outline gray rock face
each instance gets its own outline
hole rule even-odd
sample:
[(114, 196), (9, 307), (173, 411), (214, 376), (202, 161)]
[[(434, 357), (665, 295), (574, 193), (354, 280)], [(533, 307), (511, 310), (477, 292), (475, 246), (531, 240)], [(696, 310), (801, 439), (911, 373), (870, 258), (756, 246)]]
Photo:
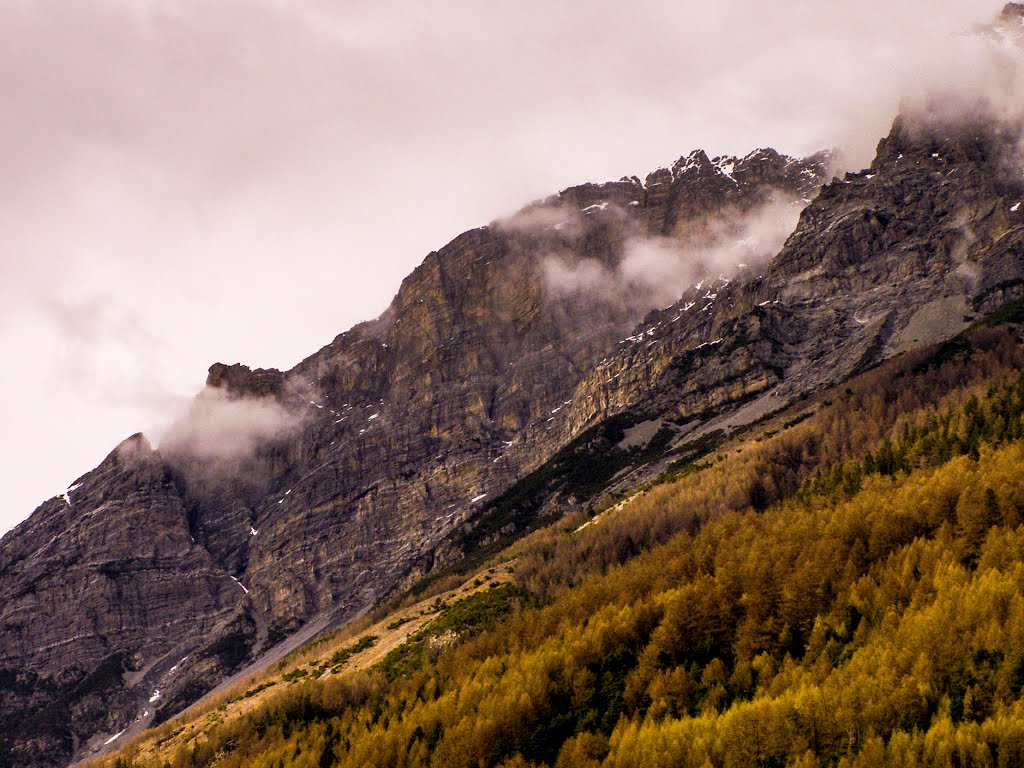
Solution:
[(572, 435), (614, 413), (630, 408), (648, 418), (666, 418), (702, 433), (710, 428), (739, 426), (822, 386), (836, 382), (891, 355), (955, 335), (971, 321), (1024, 294), (1024, 187), (1019, 158), (1008, 152), (1017, 139), (994, 125), (923, 125), (900, 119), (879, 146), (877, 158), (868, 170), (831, 181), (802, 213), (798, 225), (777, 257), (764, 270), (749, 270), (731, 281), (715, 280), (687, 293), (676, 305), (649, 315), (635, 333), (578, 385), (560, 428), (565, 436)]
[(465, 233), (427, 258), (406, 280), (384, 316), (350, 330), (288, 372), (215, 364), (192, 412), (156, 451), (140, 435), (129, 439), (64, 498), (50, 500), (0, 542), (0, 719), (12, 725), (0, 739), (0, 765), (58, 765), (106, 746), (111, 737), (169, 716), (314, 617), (324, 626), (346, 619), (398, 584), (461, 523), (560, 448), (565, 436), (553, 416), (651, 305), (651, 286), (641, 279), (621, 289), (560, 288), (550, 280), (550, 259), (616, 276), (631, 243), (654, 237), (706, 245), (727, 235), (708, 229), (708, 221), (740, 221), (773, 199), (808, 200), (824, 177), (822, 158), (799, 162), (762, 149), (745, 158), (709, 158), (700, 151), (647, 178), (575, 187), (505, 220)]
[(16, 750), (4, 758), (12, 765), (58, 764), (76, 745), (100, 730), (122, 730), (124, 713), (134, 709), (137, 697), (124, 683), (125, 679), (141, 690), (161, 672), (159, 659), (182, 645), (194, 645), (231, 613), (238, 601), (238, 587), (208, 552), (192, 541), (180, 495), (163, 461), (139, 434), (125, 441), (63, 498), (50, 500), (3, 542), (0, 558), (3, 663), (0, 717), (6, 725), (5, 738), (16, 737)]

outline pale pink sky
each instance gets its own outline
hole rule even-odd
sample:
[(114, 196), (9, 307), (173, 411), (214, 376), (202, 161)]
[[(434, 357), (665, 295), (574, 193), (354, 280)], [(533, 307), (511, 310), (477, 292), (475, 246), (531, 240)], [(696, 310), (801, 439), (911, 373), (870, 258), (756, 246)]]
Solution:
[(215, 360), (288, 368), (355, 323), (382, 312), (405, 274), (447, 239), (571, 184), (645, 173), (697, 148), (738, 155), (765, 144), (796, 154), (838, 144), (863, 164), (895, 113), (898, 96), (934, 73), (939, 45), (953, 32), (993, 16), (1002, 3), (973, 0), (652, 1), (444, 0), (426, 3), (259, 0), (8, 0), (0, 10), (0, 309), (0, 482), (0, 533), (96, 464), (125, 435), (158, 428), (180, 413)]

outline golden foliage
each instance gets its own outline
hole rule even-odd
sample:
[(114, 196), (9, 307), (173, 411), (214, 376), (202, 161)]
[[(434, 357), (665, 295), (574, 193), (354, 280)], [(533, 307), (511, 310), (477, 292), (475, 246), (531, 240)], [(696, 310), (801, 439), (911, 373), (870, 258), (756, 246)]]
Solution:
[[(509, 604), (491, 604), (447, 627), (450, 640), (431, 653), (401, 654), (368, 671), (297, 684), (266, 694), (254, 712), (211, 728), (170, 765), (275, 768), (298, 766), (492, 767), (810, 766), (1010, 766), (1024, 764), (1024, 434), (1020, 431), (1024, 397), (1020, 349), (1005, 332), (981, 330), (967, 354), (911, 357), (829, 394), (812, 416), (770, 435), (770, 424), (746, 442), (721, 448), (721, 459), (678, 481), (655, 487), (583, 529), (556, 525), (515, 545), (516, 579), (535, 600), (508, 589)], [(484, 613), (498, 623), (469, 632)]]

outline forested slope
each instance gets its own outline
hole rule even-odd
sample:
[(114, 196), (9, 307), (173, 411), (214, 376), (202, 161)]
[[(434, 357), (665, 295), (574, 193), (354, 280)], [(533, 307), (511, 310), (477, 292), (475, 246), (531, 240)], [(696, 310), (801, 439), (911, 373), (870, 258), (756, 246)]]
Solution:
[(173, 766), (553, 766), (1018, 765), (1024, 763), (1024, 526), (1024, 359), (1016, 309), (944, 344), (898, 358), (761, 424), (593, 520), (570, 518), (523, 539), (490, 564), (515, 558), (514, 581), (440, 607), (437, 617), (369, 669), (296, 676), (268, 691), (240, 716), (223, 705), (223, 718), (197, 733), (184, 727), (188, 717), (170, 722), (104, 765)]

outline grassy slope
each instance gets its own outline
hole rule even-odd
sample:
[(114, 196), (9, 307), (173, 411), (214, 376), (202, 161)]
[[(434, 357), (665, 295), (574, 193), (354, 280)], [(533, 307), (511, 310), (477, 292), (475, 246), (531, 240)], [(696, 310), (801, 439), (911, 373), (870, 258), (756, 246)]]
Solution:
[[(502, 557), (516, 557), (515, 588), (503, 586), (445, 613), (387, 656), (382, 645), (351, 656), (335, 675), (327, 671), (335, 654), (374, 633), (393, 645), (426, 622), (432, 599), (305, 652), (269, 677), (158, 731), (106, 764), (260, 766), (383, 765), (817, 765), (949, 764), (1012, 765), (1024, 760), (1024, 603), (1018, 590), (1024, 573), (1024, 473), (1022, 356), (1015, 326), (978, 328), (955, 342), (887, 364), (728, 443), (700, 470), (656, 486), (576, 532), (583, 519), (565, 520), (514, 544)], [(324, 675), (297, 675), (295, 669), (316, 669)]]
[(130, 750), (138, 761), (160, 766), (179, 752), (192, 750), (206, 741), (206, 734), (219, 725), (246, 717), (273, 703), (288, 690), (336, 675), (357, 672), (379, 664), (391, 653), (401, 646), (414, 644), (418, 635), (430, 627), (439, 625), (455, 606), (463, 605), (467, 598), (507, 586), (511, 579), (514, 563), (503, 562), (460, 584), (432, 592), (430, 596), (386, 611), (377, 611), (365, 620), (343, 628), (290, 655), (270, 669), (256, 674), (227, 691), (146, 733), (132, 743)]

